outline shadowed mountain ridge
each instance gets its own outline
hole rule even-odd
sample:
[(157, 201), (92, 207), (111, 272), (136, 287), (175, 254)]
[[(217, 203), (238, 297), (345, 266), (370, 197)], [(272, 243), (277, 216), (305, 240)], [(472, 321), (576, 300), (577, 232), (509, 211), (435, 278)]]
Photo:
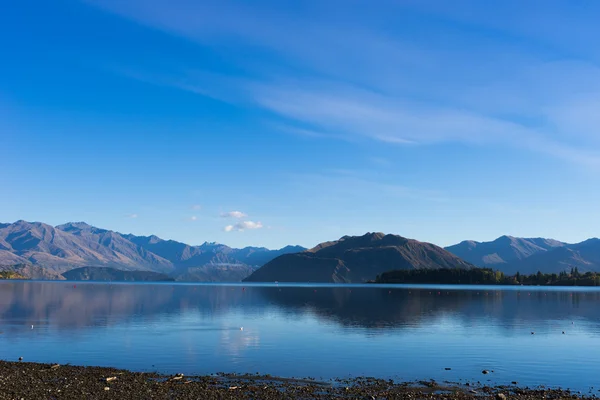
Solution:
[(396, 269), (427, 268), (471, 268), (471, 265), (445, 250), (435, 245), (414, 240), (395, 235), (374, 232), (359, 236), (345, 236), (336, 241), (322, 243), (309, 250), (300, 253), (283, 255), (269, 262), (249, 276), (245, 281), (254, 282), (314, 282), (359, 283), (374, 279), (381, 273)]

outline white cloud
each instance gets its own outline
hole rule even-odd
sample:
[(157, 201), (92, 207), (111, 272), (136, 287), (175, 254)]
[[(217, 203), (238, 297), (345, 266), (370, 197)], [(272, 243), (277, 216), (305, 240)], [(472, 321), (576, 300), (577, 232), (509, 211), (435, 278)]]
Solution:
[(239, 231), (241, 232), (247, 230), (254, 230), (263, 228), (263, 224), (261, 222), (247, 221), (242, 221), (233, 225), (227, 225), (224, 229), (226, 232)]
[(138, 214), (134, 213), (133, 214), (129, 214), (128, 217), (128, 218), (132, 218), (133, 219), (138, 218)]
[(190, 219), (190, 221), (195, 221), (199, 218), (196, 216), (191, 216)]
[(235, 218), (239, 219), (247, 217), (248, 215), (240, 211), (229, 211), (231, 212), (226, 212), (221, 214), (221, 217), (224, 218)]
[(202, 208), (202, 206), (198, 204), (195, 204), (191, 206), (191, 209), (194, 210), (201, 210)]
[(238, 224), (237, 225), (242, 227), (242, 229), (258, 229), (263, 228), (263, 224), (261, 222), (245, 221)]

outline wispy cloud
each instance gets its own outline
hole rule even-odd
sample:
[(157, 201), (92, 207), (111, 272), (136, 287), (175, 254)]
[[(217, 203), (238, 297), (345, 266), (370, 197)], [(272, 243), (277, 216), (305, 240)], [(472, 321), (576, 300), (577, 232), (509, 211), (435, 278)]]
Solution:
[(237, 231), (254, 230), (263, 228), (263, 224), (260, 222), (247, 221), (243, 221), (238, 223), (224, 227), (224, 231), (228, 232)]
[(369, 160), (371, 163), (379, 167), (387, 168), (392, 166), (392, 162), (388, 159), (380, 157), (373, 157), (369, 158)]
[(203, 207), (199, 204), (195, 204), (190, 207), (193, 210), (201, 210), (202, 208)]
[(525, 134), (525, 128), (513, 122), (484, 116), (475, 113), (447, 107), (437, 107), (344, 85), (329, 85), (325, 87), (314, 82), (307, 81), (297, 86), (275, 86), (261, 85), (257, 87), (254, 93), (257, 103), (268, 110), (295, 121), (307, 123), (322, 127), (327, 130), (342, 131), (348, 135), (363, 136), (389, 143), (404, 144), (419, 143), (423, 144), (447, 141), (461, 141), (475, 143), (492, 140), (507, 139), (511, 140)]
[[(194, 2), (190, 0), (88, 0), (88, 2), (148, 26), (196, 41), (202, 45), (226, 44), (225, 48), (243, 49), (249, 47), (276, 57), (256, 57), (256, 61), (248, 61), (244, 51), (229, 51), (223, 56), (242, 73), (226, 77), (206, 71), (197, 71), (187, 68), (159, 74), (139, 72), (130, 74), (136, 78), (267, 111), (284, 131), (317, 139), (329, 138), (370, 140), (399, 146), (462, 143), (469, 145), (510, 147), (524, 149), (586, 166), (600, 167), (599, 113), (595, 112), (600, 104), (600, 69), (594, 66), (600, 59), (600, 51), (580, 39), (600, 34), (591, 13), (567, 10), (576, 24), (560, 24), (564, 10), (556, 4), (546, 6), (541, 16), (534, 7), (526, 7), (515, 16), (513, 3), (493, 9), (504, 18), (497, 19), (477, 1), (467, 1), (462, 7), (444, 6), (437, 2), (381, 2), (374, 8), (358, 1), (351, 7), (340, 7), (341, 2), (308, 2), (306, 10), (294, 10), (259, 1), (250, 6), (243, 2)], [(409, 43), (402, 33), (381, 29), (392, 17), (409, 19), (424, 14), (436, 13), (451, 21), (457, 21), (522, 36), (521, 45), (498, 36), (473, 39), (468, 32), (446, 31), (442, 42), (417, 30)], [(568, 48), (567, 43), (575, 43), (584, 60), (552, 62), (540, 47), (532, 46), (535, 41)], [(421, 22), (425, 32), (441, 28), (424, 18)], [(549, 27), (564, 26), (559, 35)], [(336, 19), (331, 18), (331, 9), (336, 9)]]
[(138, 218), (138, 214), (137, 213), (133, 213), (131, 214), (130, 214), (126, 217), (133, 219)]
[(188, 219), (191, 221), (197, 221), (198, 219), (198, 217), (196, 216), (192, 216)]
[(329, 170), (321, 173), (291, 174), (286, 178), (296, 191), (313, 194), (317, 190), (319, 199), (324, 197), (330, 200), (354, 198), (359, 194), (368, 197), (375, 193), (380, 197), (402, 199), (412, 199), (439, 203), (448, 201), (447, 195), (435, 189), (420, 188), (394, 183), (377, 178), (377, 174), (363, 171), (343, 170)]
[(221, 217), (224, 218), (235, 218), (239, 219), (247, 217), (248, 215), (240, 211), (229, 211), (231, 212), (227, 212), (221, 213)]

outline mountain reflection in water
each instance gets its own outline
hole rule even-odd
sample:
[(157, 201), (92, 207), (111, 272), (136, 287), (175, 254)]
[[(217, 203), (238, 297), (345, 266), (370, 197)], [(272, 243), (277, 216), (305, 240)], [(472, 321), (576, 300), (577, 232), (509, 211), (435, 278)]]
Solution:
[(544, 383), (583, 388), (593, 385), (592, 367), (600, 354), (595, 345), (600, 331), (600, 292), (592, 288), (470, 287), (427, 286), (411, 287), (364, 285), (325, 286), (321, 285), (203, 285), (159, 283), (133, 284), (65, 282), (27, 282), (8, 281), (0, 283), (0, 358), (13, 359), (23, 356), (30, 361), (107, 365), (143, 370), (192, 373), (235, 372), (257, 372), (288, 376), (315, 376), (327, 378), (362, 374), (405, 379), (481, 379), (481, 369), (496, 370), (491, 378), (503, 384), (513, 380), (534, 385)]
[(221, 315), (239, 308), (258, 317), (268, 313), (270, 308), (276, 307), (283, 315), (291, 316), (309, 313), (320, 319), (331, 321), (341, 325), (370, 329), (395, 329), (427, 323), (442, 316), (450, 316), (467, 325), (480, 318), (497, 319), (497, 326), (508, 330), (524, 321), (551, 321), (565, 319), (583, 319), (593, 323), (600, 323), (600, 291), (534, 288), (522, 288), (508, 291), (487, 287), (459, 290), (449, 287), (415, 288), (364, 286), (355, 285), (339, 287), (317, 286), (278, 286), (132, 284), (39, 282), (9, 282), (0, 285), (0, 321), (22, 321), (26, 324), (51, 324), (62, 329), (71, 329), (97, 325), (108, 325), (132, 318), (152, 319), (164, 315), (194, 310), (206, 316)]

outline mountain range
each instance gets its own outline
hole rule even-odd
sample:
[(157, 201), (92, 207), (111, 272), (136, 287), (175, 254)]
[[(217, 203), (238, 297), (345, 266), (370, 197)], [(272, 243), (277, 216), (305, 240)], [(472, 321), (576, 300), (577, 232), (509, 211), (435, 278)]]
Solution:
[[(65, 279), (65, 272), (78, 268), (102, 267), (125, 271), (147, 271), (159, 273), (179, 281), (233, 282), (245, 279), (249, 281), (350, 282), (362, 282), (374, 279), (379, 274), (395, 269), (420, 268), (468, 268), (472, 266), (487, 267), (509, 274), (533, 274), (537, 272), (555, 273), (576, 268), (583, 273), (590, 271), (600, 272), (600, 239), (593, 238), (580, 243), (570, 244), (552, 239), (503, 236), (491, 242), (466, 241), (444, 248), (395, 235), (371, 233), (361, 236), (345, 236), (335, 241), (322, 243), (308, 250), (300, 246), (288, 246), (274, 251), (261, 247), (232, 248), (222, 244), (208, 242), (195, 246), (154, 236), (139, 236), (98, 228), (82, 222), (68, 223), (54, 227), (40, 222), (20, 221), (13, 223), (0, 223), (0, 270), (12, 270), (23, 276), (38, 279)], [(83, 274), (72, 274), (67, 276), (96, 276), (91, 270)], [(113, 271), (113, 276), (121, 276)]]
[(278, 250), (271, 250), (260, 247), (248, 247), (241, 249), (236, 249), (220, 244), (206, 242), (199, 246), (192, 246), (172, 240), (164, 240), (154, 236), (138, 236), (120, 233), (95, 227), (82, 222), (64, 224), (55, 227), (39, 222), (28, 222), (20, 220), (14, 223), (0, 223), (0, 265), (8, 266), (21, 265), (20, 271), (35, 271), (35, 277), (39, 277), (39, 267), (47, 272), (43, 278), (60, 279), (61, 274), (73, 269), (83, 267), (107, 267), (129, 271), (150, 271), (166, 274), (178, 280), (227, 281), (240, 281), (258, 267), (280, 255), (306, 250), (300, 246), (288, 246)]
[(395, 269), (448, 268), (470, 268), (474, 266), (438, 246), (395, 235), (381, 233), (377, 232), (359, 236), (345, 236), (336, 241), (323, 243), (309, 250), (299, 253), (282, 255), (267, 263), (244, 280), (250, 282), (307, 282), (360, 283), (375, 279), (379, 274)]
[(448, 251), (473, 264), (482, 267), (489, 267), (511, 275), (517, 272), (524, 274), (534, 274), (540, 271), (546, 273), (557, 273), (576, 268), (582, 273), (590, 271), (600, 272), (600, 239), (593, 238), (580, 243), (570, 244), (551, 239), (537, 238), (518, 238), (510, 236), (503, 236), (490, 242), (464, 241), (456, 245), (445, 247)]

